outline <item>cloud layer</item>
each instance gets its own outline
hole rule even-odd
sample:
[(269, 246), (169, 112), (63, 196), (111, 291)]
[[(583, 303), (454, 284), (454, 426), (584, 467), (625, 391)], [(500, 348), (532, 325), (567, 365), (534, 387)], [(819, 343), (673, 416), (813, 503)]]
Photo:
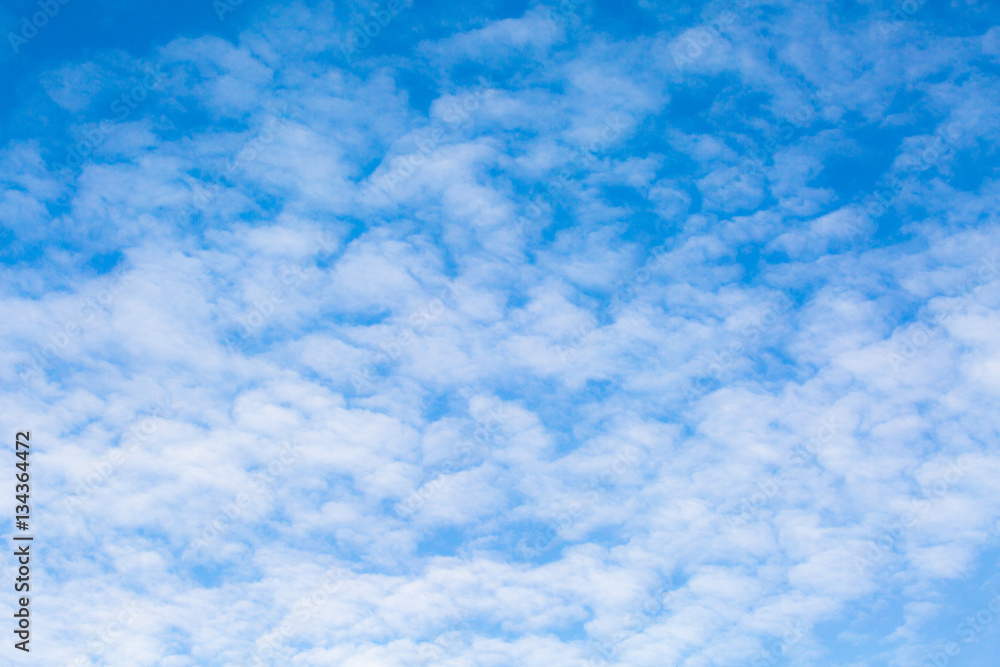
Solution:
[[(675, 11), (650, 3), (612, 9), (583, 2), (461, 13), (407, 5), (229, 5), (222, 18), (239, 36), (187, 34), (140, 49), (104, 49), (54, 63), (22, 87), (1, 159), (4, 423), (32, 431), (37, 572), (35, 657), (51, 665), (632, 665), (878, 665), (971, 664), (998, 644), (995, 620), (960, 626), (995, 599), (1000, 467), (1000, 268), (996, 160), (998, 73), (997, 11), (984, 3), (803, 3), (746, 0)], [(15, 56), (41, 59), (43, 32)]]

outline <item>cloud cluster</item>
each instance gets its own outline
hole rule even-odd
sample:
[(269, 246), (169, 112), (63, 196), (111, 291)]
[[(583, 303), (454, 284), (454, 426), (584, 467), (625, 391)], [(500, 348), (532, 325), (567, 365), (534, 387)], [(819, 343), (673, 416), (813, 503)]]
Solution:
[(0, 150), (0, 221), (6, 241), (1, 298), (6, 420), (38, 434), (36, 510), (46, 575), (32, 604), (40, 625), (33, 649), (46, 665), (582, 665), (909, 664), (967, 650), (948, 614), (981, 612), (999, 520), (1000, 292), (994, 261), (1000, 238), (993, 145), (997, 137), (996, 10), (976, 5), (899, 4), (899, 11), (792, 1), (706, 5), (672, 19), (646, 2), (613, 17), (587, 2), (533, 7), (520, 16), (441, 14), (415, 7), (292, 3), (267, 10), (218, 2), (219, 24), (242, 26), (238, 38), (183, 36), (150, 50), (151, 84), (135, 83), (138, 57), (64, 61), (34, 84), (45, 113), (73, 114), (73, 131), (12, 140)]

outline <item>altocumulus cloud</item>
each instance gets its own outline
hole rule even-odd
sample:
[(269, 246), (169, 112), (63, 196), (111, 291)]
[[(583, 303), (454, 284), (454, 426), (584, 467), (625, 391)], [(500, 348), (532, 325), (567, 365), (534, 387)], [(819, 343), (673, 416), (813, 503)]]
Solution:
[(110, 13), (87, 48), (56, 44), (70, 24), (100, 11), (80, 3), (52, 2), (43, 27), (31, 24), (37, 5), (2, 17), (12, 47), (0, 63), (17, 81), (3, 111), (0, 186), (3, 410), (8, 431), (32, 429), (37, 560), (32, 659), (50, 665), (634, 665), (923, 665), (992, 655), (1000, 507), (1000, 294), (997, 160), (998, 9), (989, 3), (840, 3), (781, 0), (617, 7), (581, 2), (513, 8), (432, 8), (411, 3), (201, 3), (185, 24), (127, 26)]

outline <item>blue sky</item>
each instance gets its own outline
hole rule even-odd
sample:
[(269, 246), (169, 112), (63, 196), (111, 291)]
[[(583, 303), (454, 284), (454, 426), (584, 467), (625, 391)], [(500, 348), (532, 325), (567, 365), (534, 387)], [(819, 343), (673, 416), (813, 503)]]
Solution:
[[(118, 1), (44, 0), (0, 7), (0, 78), (0, 287), (4, 423), (10, 432), (31, 428), (35, 567), (33, 656), (4, 647), (2, 664), (456, 666), (985, 665), (1000, 653), (1000, 446), (1000, 230), (996, 142), (1000, 128), (1000, 8), (988, 2), (762, 1), (687, 4), (602, 2), (449, 4), (186, 1), (155, 7)], [(9, 584), (14, 559), (0, 562)]]

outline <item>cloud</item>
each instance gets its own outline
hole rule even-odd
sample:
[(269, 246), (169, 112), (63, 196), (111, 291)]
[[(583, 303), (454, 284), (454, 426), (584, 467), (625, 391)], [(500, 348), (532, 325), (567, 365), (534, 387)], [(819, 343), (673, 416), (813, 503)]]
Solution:
[[(366, 47), (339, 48), (378, 7), (294, 3), (229, 12), (217, 35), (202, 27), (131, 52), (53, 53), (6, 111), (19, 130), (0, 150), (3, 340), (7, 422), (33, 431), (33, 522), (46, 556), (46, 580), (32, 601), (40, 630), (31, 647), (51, 664), (553, 665), (904, 664), (951, 634), (948, 617), (980, 610), (997, 520), (996, 327), (1000, 285), (992, 271), (1000, 240), (990, 143), (995, 136), (992, 10), (968, 6), (892, 14), (868, 4), (842, 14), (827, 3), (707, 6), (659, 19), (571, 3), (507, 16), (492, 10), (401, 8)], [(164, 75), (123, 118), (109, 111), (148, 63)], [(109, 129), (64, 170), (65, 156), (104, 120)], [(69, 119), (58, 127), (32, 116)]]

